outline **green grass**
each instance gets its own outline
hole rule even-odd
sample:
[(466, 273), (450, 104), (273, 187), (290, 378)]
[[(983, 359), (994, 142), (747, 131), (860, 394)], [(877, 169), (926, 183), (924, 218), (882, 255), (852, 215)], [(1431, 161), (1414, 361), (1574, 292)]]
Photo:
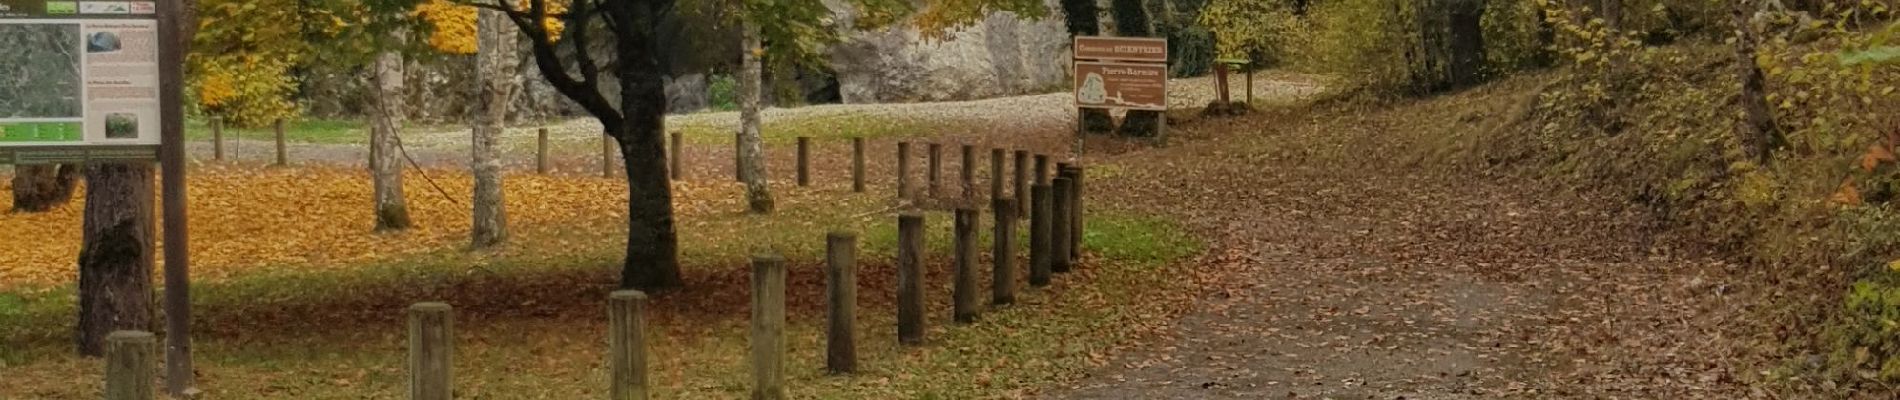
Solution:
[[(286, 122), (285, 137), (287, 142), (302, 143), (332, 144), (365, 143), (368, 137), (368, 129), (360, 120), (306, 119)], [(275, 136), (274, 128), (269, 126), (254, 128), (235, 128), (226, 126), (223, 131), (226, 140), (242, 139), (249, 140), (273, 140)], [(188, 119), (186, 126), (186, 138), (195, 141), (210, 141), (213, 136), (208, 120), (198, 118)]]
[[(915, 136), (935, 133), (939, 128), (923, 121), (870, 114), (839, 114), (793, 118), (766, 118), (760, 132), (768, 144), (787, 144), (795, 142), (797, 137), (809, 137), (815, 140), (842, 140), (854, 137), (874, 138)], [(674, 129), (684, 133), (688, 141), (697, 144), (730, 144), (735, 131), (732, 124), (716, 124), (703, 120), (688, 120)]]

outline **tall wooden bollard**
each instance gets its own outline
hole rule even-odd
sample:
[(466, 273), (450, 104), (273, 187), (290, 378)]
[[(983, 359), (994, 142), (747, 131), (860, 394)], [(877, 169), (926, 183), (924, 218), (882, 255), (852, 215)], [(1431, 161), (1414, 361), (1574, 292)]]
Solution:
[(156, 339), (152, 333), (141, 331), (114, 331), (107, 336), (105, 354), (104, 400), (150, 400), (154, 398), (154, 364), (158, 361), (155, 356)]
[(648, 364), (645, 334), (646, 329), (645, 312), (647, 297), (643, 292), (632, 290), (619, 290), (611, 293), (609, 299), (610, 339), (609, 359), (610, 369), (610, 398), (614, 400), (644, 400), (648, 398)]
[(942, 145), (939, 143), (929, 143), (927, 157), (927, 198), (938, 198), (941, 194), (941, 155)]
[(745, 182), (745, 159), (743, 155), (743, 150), (742, 145), (743, 141), (740, 133), (735, 133), (733, 144), (733, 158), (735, 167), (734, 176), (736, 182)]
[(1016, 220), (1015, 213), (1016, 207), (1012, 199), (998, 196), (992, 200), (992, 210), (994, 215), (992, 284), (992, 304), (1003, 305), (1014, 303), (1015, 279), (1014, 265), (1016, 252), (1013, 244)]
[(962, 323), (974, 323), (981, 312), (976, 266), (978, 225), (980, 214), (976, 208), (966, 206), (955, 210), (954, 219), (954, 257), (953, 316), (955, 321)]
[(857, 282), (856, 271), (857, 235), (850, 232), (833, 232), (827, 235), (827, 268), (828, 318), (826, 365), (828, 371), (840, 374), (854, 373), (857, 369), (857, 360), (855, 348)]
[(538, 128), (537, 133), (536, 160), (536, 173), (540, 175), (547, 175), (549, 171), (548, 158), (548, 151), (549, 133), (546, 128)]
[(214, 160), (220, 161), (224, 160), (223, 120), (221, 117), (215, 117), (210, 120), (210, 128), (213, 137), (214, 153)]
[(684, 176), (683, 153), (684, 140), (683, 132), (671, 132), (671, 142), (669, 162), (669, 170), (671, 179), (676, 181), (683, 180)]
[(610, 178), (614, 176), (613, 167), (613, 155), (615, 146), (614, 137), (607, 135), (602, 135), (600, 159), (601, 171), (602, 178)]
[(861, 137), (856, 137), (852, 139), (853, 147), (853, 153), (852, 168), (853, 180), (852, 185), (854, 193), (862, 193), (866, 191), (865, 163), (865, 139)]
[(1084, 195), (1084, 186), (1083, 182), (1084, 170), (1080, 165), (1072, 165), (1070, 171), (1071, 185), (1070, 208), (1072, 215), (1070, 221), (1071, 232), (1070, 237), (1071, 242), (1069, 255), (1072, 264), (1080, 262), (1085, 241), (1084, 216), (1085, 216), (1083, 203)]
[(990, 174), (990, 191), (989, 196), (993, 199), (1003, 198), (1004, 194), (1005, 175), (1006, 173), (1005, 150), (1000, 148), (993, 148), (991, 151)]
[(1030, 226), (1030, 275), (1029, 282), (1031, 286), (1042, 287), (1050, 284), (1052, 275), (1051, 244), (1051, 215), (1053, 211), (1051, 187), (1044, 184), (1035, 184), (1031, 189), (1033, 205)]
[(899, 343), (909, 345), (922, 345), (925, 339), (924, 280), (924, 215), (914, 212), (907, 212), (899, 216), (897, 325)]
[(1050, 185), (1049, 166), (1049, 156), (1045, 154), (1036, 154), (1034, 157), (1033, 183), (1039, 185)]
[(286, 139), (286, 122), (282, 119), (276, 119), (273, 126), (275, 137), (275, 165), (280, 166), (288, 166)]
[(1030, 183), (1028, 179), (1028, 167), (1029, 153), (1025, 150), (1016, 150), (1013, 155), (1014, 167), (1014, 191), (1019, 219), (1028, 217), (1031, 205)]
[(408, 322), (409, 338), (408, 342), (409, 400), (448, 400), (452, 398), (452, 373), (454, 341), (452, 307), (444, 303), (431, 302), (412, 305), (408, 311)]
[(960, 178), (962, 193), (962, 198), (970, 204), (975, 204), (976, 197), (974, 179), (976, 162), (975, 157), (975, 148), (971, 145), (966, 144), (961, 146), (961, 151)]
[(1070, 247), (1072, 243), (1069, 238), (1072, 232), (1069, 225), (1072, 214), (1070, 210), (1072, 190), (1072, 182), (1068, 176), (1058, 176), (1052, 180), (1052, 211), (1050, 221), (1050, 255), (1052, 272), (1063, 273), (1070, 272), (1072, 265), (1072, 260), (1070, 256)]
[(802, 187), (806, 187), (810, 186), (809, 170), (809, 153), (810, 137), (798, 137), (796, 143), (796, 181), (798, 186)]
[(897, 198), (907, 198), (910, 194), (910, 183), (911, 175), (909, 170), (910, 160), (910, 142), (899, 142), (897, 145), (896, 166), (897, 180)]
[(776, 254), (755, 255), (752, 262), (753, 269), (752, 288), (751, 360), (754, 382), (751, 398), (755, 400), (776, 400), (786, 398), (783, 360), (785, 356), (785, 296), (786, 274), (784, 258)]

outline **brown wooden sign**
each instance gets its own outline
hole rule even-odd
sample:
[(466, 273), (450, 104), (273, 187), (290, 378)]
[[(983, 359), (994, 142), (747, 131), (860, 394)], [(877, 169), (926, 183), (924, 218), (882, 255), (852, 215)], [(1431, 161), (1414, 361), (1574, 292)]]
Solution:
[(1074, 82), (1077, 106), (1091, 108), (1117, 108), (1147, 110), (1166, 110), (1166, 99), (1167, 68), (1166, 64), (1098, 62), (1077, 61), (1074, 67)]
[(1167, 59), (1167, 44), (1165, 39), (1155, 38), (1076, 36), (1073, 43), (1073, 58), (1077, 60), (1152, 62), (1166, 63)]

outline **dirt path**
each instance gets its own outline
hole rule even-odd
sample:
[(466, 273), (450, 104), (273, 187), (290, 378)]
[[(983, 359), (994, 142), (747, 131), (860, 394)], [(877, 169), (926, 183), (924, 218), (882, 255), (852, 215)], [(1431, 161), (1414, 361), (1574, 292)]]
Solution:
[(1357, 111), (1251, 117), (1243, 121), (1188, 124), (1182, 146), (1105, 158), (1124, 172), (1097, 187), (1139, 208), (1175, 213), (1216, 240), (1215, 252), (1231, 262), (1206, 266), (1228, 286), (1213, 289), (1168, 335), (1123, 353), (1078, 383), (1046, 392), (1048, 399), (1298, 399), (1633, 398), (1745, 398), (1737, 373), (1724, 369), (1712, 327), (1720, 323), (1721, 287), (1713, 283), (1724, 266), (1709, 260), (1666, 256), (1672, 251), (1652, 240), (1640, 217), (1611, 207), (1617, 200), (1553, 194), (1508, 180), (1438, 172), (1392, 160), (1411, 140), (1392, 133), (1407, 126)]

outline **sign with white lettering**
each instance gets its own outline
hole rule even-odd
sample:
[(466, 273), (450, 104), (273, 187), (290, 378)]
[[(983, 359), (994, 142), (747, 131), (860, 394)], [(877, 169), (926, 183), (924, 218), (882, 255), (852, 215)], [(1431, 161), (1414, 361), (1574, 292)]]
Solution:
[(1146, 62), (1166, 63), (1168, 57), (1166, 40), (1159, 38), (1075, 36), (1073, 44), (1074, 59), (1079, 60)]
[(1163, 64), (1096, 62), (1079, 61), (1075, 63), (1074, 74), (1077, 106), (1091, 108), (1116, 108), (1146, 110), (1166, 110), (1167, 65)]
[(0, 164), (27, 164), (94, 161), (155, 161), (160, 135), (158, 47), (168, 44), (158, 40), (157, 15), (152, 1), (82, 1), (0, 0), (0, 56), (8, 59), (0, 64)]

